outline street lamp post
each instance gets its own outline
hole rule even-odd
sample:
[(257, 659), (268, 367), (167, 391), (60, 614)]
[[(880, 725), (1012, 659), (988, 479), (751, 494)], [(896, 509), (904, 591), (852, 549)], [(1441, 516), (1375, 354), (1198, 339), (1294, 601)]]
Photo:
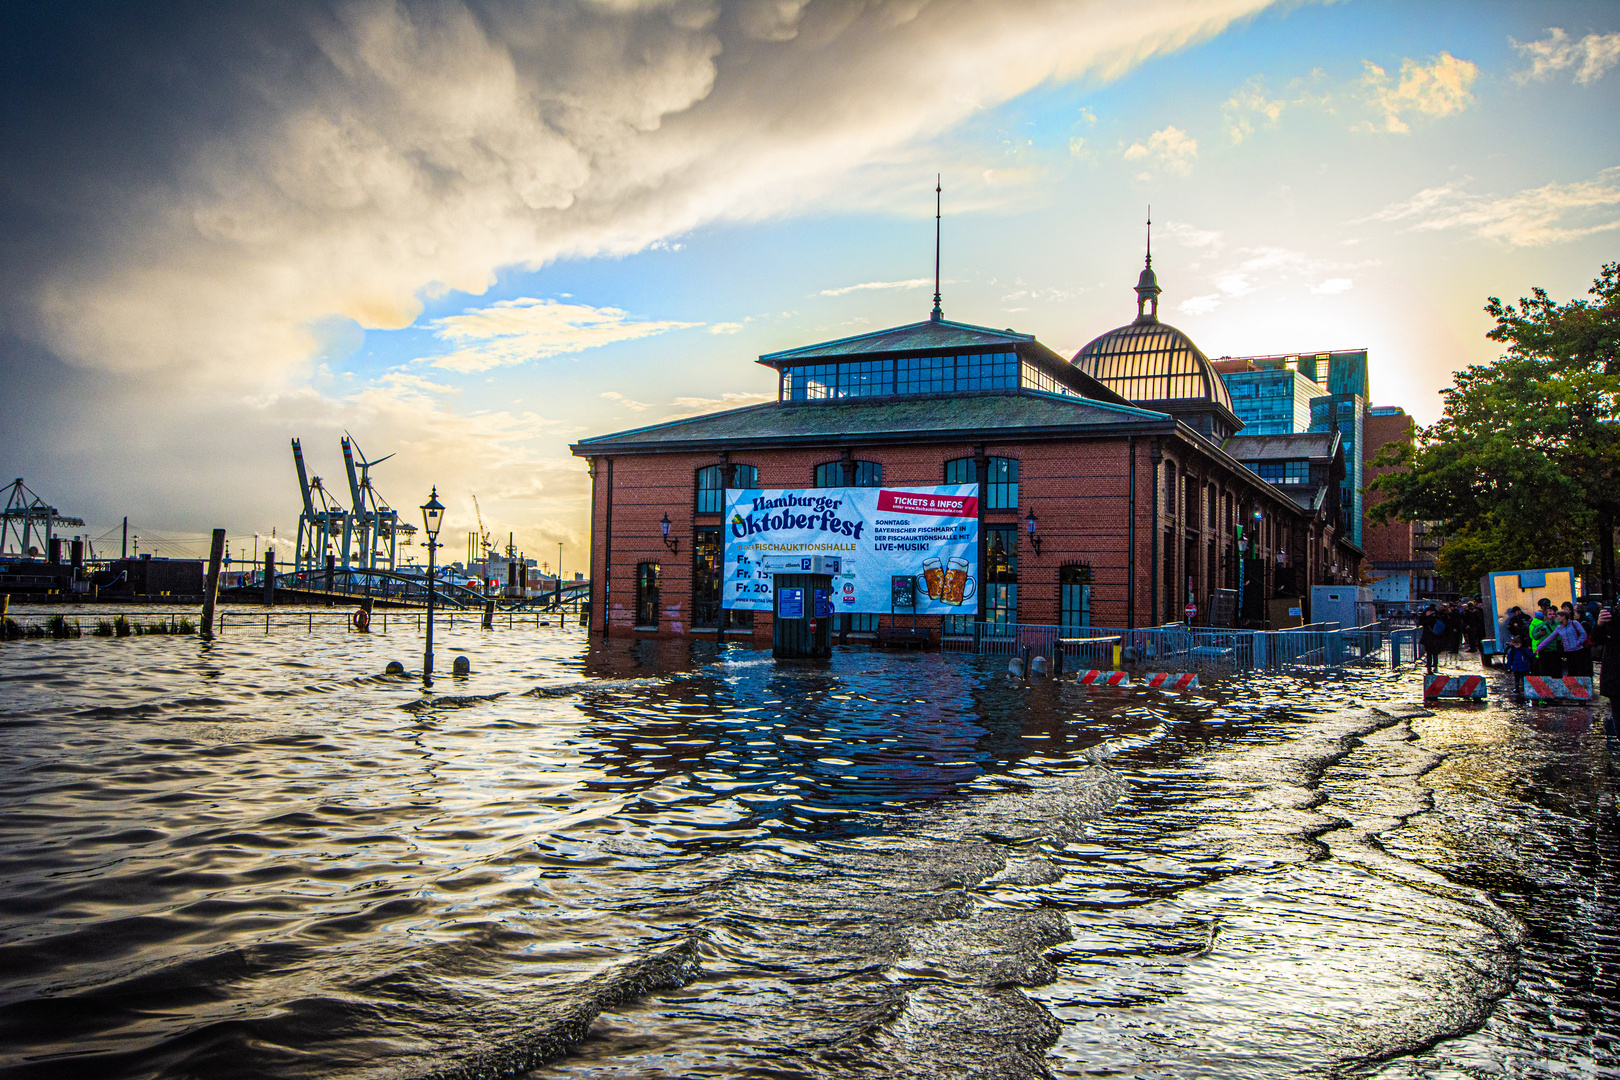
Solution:
[(435, 592), (435, 552), (438, 546), (436, 539), (442, 524), (443, 506), (437, 501), (435, 484), (429, 502), (421, 506), (426, 536), (425, 544), (428, 549), (428, 562), (427, 581), (428, 589), (426, 630), (423, 675), (424, 683), (430, 683), (433, 667), (433, 623)]

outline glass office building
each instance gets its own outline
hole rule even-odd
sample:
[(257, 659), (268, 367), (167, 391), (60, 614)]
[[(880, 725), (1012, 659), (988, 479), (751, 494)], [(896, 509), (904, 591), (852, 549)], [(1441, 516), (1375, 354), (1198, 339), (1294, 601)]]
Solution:
[(1286, 368), (1262, 369), (1226, 374), (1223, 379), (1230, 394), (1233, 411), (1245, 423), (1241, 433), (1248, 435), (1267, 435), (1299, 433), (1311, 429), (1311, 400), (1321, 395), (1322, 388), (1297, 370)]
[(1363, 539), (1362, 535), (1364, 468), (1363, 454), (1364, 438), (1364, 424), (1367, 413), (1366, 399), (1358, 394), (1335, 394), (1313, 399), (1311, 403), (1311, 432), (1339, 432), (1344, 446), (1345, 476), (1341, 493), (1341, 505), (1345, 508), (1350, 524), (1350, 541), (1360, 548)]

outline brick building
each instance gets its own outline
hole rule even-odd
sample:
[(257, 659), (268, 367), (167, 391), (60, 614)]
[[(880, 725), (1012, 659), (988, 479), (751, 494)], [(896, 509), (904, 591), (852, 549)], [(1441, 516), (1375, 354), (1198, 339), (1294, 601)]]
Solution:
[[(589, 462), (592, 485), (592, 633), (606, 635), (729, 635), (769, 640), (771, 615), (720, 611), (723, 490), (979, 483), (980, 546), (977, 618), (992, 622), (1137, 628), (1180, 619), (1189, 598), (1208, 616), (1215, 590), (1245, 585), (1240, 617), (1261, 620), (1267, 597), (1308, 594), (1309, 585), (1357, 581), (1360, 551), (1340, 541), (1336, 506), (1265, 480), (1222, 447), (1241, 428), (1224, 385), (1195, 343), (1157, 318), (1159, 288), (1150, 263), (1138, 279), (1138, 319), (1097, 338), (1068, 361), (1026, 334), (945, 320), (937, 302), (928, 321), (762, 356), (759, 362), (778, 371), (777, 401), (580, 440), (571, 451)], [(841, 633), (867, 634), (889, 616), (839, 615)], [(932, 617), (935, 631), (966, 630), (971, 618)]]

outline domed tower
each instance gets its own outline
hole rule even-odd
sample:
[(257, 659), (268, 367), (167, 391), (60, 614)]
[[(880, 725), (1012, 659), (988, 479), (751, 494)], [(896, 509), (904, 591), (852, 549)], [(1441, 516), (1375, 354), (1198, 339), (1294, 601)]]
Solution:
[(1169, 413), (1207, 437), (1220, 441), (1237, 432), (1243, 425), (1234, 413), (1228, 389), (1201, 349), (1182, 331), (1159, 321), (1157, 311), (1161, 290), (1151, 263), (1151, 241), (1149, 236), (1146, 263), (1135, 288), (1138, 298), (1138, 314), (1135, 321), (1100, 335), (1077, 352), (1070, 363), (1140, 407)]

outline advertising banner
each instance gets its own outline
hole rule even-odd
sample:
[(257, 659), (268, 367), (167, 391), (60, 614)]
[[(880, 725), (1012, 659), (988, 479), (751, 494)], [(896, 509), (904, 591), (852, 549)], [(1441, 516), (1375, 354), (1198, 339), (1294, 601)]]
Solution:
[(772, 611), (772, 576), (777, 573), (824, 573), (832, 576), (831, 614), (888, 613), (898, 592), (895, 577), (914, 579), (916, 615), (969, 615), (977, 611), (978, 484), (916, 487), (777, 489), (728, 489), (725, 493), (723, 607), (740, 610)]

